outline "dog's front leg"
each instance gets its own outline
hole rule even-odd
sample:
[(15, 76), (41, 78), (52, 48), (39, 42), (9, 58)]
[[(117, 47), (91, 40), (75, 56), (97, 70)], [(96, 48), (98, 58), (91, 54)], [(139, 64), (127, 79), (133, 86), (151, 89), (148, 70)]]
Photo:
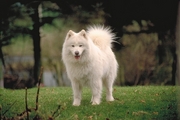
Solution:
[(92, 93), (92, 98), (91, 99), (92, 105), (99, 105), (101, 101), (102, 86), (102, 82), (101, 79), (96, 80), (98, 81), (92, 80), (90, 84), (90, 85)]
[(73, 106), (79, 106), (81, 102), (81, 98), (82, 86), (80, 85), (81, 84), (76, 81), (71, 81), (73, 92), (73, 100), (74, 98), (73, 102)]

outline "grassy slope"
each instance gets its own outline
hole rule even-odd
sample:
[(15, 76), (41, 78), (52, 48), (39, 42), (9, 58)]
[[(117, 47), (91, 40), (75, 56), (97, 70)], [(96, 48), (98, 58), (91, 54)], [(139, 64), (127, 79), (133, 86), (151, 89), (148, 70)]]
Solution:
[[(83, 91), (83, 98), (81, 106), (77, 107), (72, 106), (72, 91), (70, 87), (65, 87), (47, 88), (45, 87), (40, 89), (39, 102), (39, 110), (35, 113), (31, 113), (30, 116), (32, 119), (36, 113), (43, 118), (47, 118), (52, 116), (53, 112), (57, 109), (58, 105), (61, 105), (61, 109), (55, 114), (58, 115), (55, 119), (63, 119), (61, 120), (68, 119), (68, 120), (75, 119), (95, 119), (99, 120), (104, 119), (109, 119), (113, 120), (122, 119), (164, 119), (162, 120), (177, 118), (177, 87), (173, 86), (149, 86), (143, 87), (140, 86), (136, 87), (114, 87), (114, 96), (116, 100), (113, 102), (105, 102), (105, 91), (103, 91), (103, 96), (101, 105), (95, 106), (90, 105), (91, 94), (90, 96), (90, 90), (86, 88)], [(12, 117), (17, 115), (25, 110), (25, 105), (24, 101), (25, 91), (23, 90), (14, 90), (0, 89), (0, 96), (1, 114), (5, 112), (11, 105), (15, 101), (15, 103), (8, 111), (4, 116)], [(28, 104), (29, 108), (35, 106), (36, 93), (37, 87), (32, 89), (28, 89)]]

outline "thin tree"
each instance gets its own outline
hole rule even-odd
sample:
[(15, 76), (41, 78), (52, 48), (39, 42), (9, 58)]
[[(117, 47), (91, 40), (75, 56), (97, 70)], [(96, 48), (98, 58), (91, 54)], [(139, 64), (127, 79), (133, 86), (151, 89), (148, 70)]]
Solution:
[(180, 1), (179, 3), (177, 15), (177, 19), (176, 32), (176, 48), (177, 60), (177, 64), (176, 79), (176, 84), (179, 85), (180, 85)]
[(40, 2), (36, 2), (32, 4), (31, 4), (34, 9), (34, 14), (31, 15), (31, 17), (34, 23), (33, 25), (33, 29), (31, 34), (32, 34), (33, 41), (34, 51), (34, 71), (33, 69), (34, 73), (34, 81), (35, 79), (34, 84), (36, 85), (38, 81), (39, 70), (41, 65), (41, 55), (40, 40), (40, 31), (39, 33), (40, 24), (39, 17), (38, 8), (40, 4)]
[[(177, 60), (177, 64), (176, 79), (176, 85), (178, 85), (179, 87), (180, 83), (180, 3), (179, 1), (178, 7), (177, 18), (176, 33), (176, 48)], [(177, 94), (177, 99), (179, 105), (180, 103), (180, 91), (178, 91)], [(178, 104), (178, 113), (180, 113), (180, 107)], [(180, 114), (178, 114), (178, 119), (180, 119)]]

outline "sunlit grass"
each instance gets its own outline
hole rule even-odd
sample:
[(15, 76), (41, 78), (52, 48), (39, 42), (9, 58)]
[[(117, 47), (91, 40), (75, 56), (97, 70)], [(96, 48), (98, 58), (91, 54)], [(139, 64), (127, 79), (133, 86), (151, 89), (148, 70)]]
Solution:
[[(113, 93), (115, 98), (115, 102), (106, 102), (105, 97), (105, 90), (103, 93), (102, 101), (100, 105), (96, 106), (92, 106), (90, 103), (91, 95), (90, 90), (86, 88), (83, 91), (83, 96), (81, 106), (77, 107), (72, 106), (72, 91), (70, 87), (57, 87), (49, 88), (45, 87), (40, 89), (39, 102), (39, 107), (38, 111), (34, 113), (30, 113), (30, 117), (33, 118), (37, 113), (41, 118), (48, 119), (58, 107), (59, 104), (61, 107), (57, 114), (56, 119), (68, 120), (81, 119), (91, 119), (95, 120), (108, 119), (114, 120), (121, 119), (163, 119), (163, 120), (170, 119), (177, 119), (177, 87), (173, 86), (145, 86), (143, 87), (139, 86), (137, 87), (114, 87), (114, 91)], [(0, 96), (1, 114), (4, 113), (15, 101), (15, 103), (8, 111), (4, 116), (9, 118), (17, 115), (25, 110), (25, 90), (14, 90), (0, 89)], [(31, 108), (35, 107), (35, 103), (37, 87), (32, 89), (28, 89), (28, 107)]]

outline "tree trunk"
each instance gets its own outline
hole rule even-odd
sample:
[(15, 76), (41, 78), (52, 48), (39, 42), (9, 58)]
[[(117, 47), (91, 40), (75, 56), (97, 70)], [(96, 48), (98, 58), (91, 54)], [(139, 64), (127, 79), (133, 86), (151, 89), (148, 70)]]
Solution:
[(3, 65), (0, 59), (0, 88), (3, 88), (4, 87), (3, 74)]
[(40, 40), (40, 34), (39, 30), (40, 26), (39, 18), (38, 7), (40, 3), (40, 2), (35, 3), (37, 4), (33, 4), (34, 12), (35, 13), (31, 16), (34, 23), (33, 25), (32, 36), (33, 40), (34, 52), (34, 85), (36, 85), (38, 81), (38, 77), (40, 69), (41, 63), (41, 55)]
[[(180, 2), (179, 2), (177, 15), (177, 19), (176, 32), (176, 48), (177, 60), (177, 64), (176, 79), (176, 85), (178, 85), (179, 87), (180, 83)], [(177, 92), (178, 94), (177, 93), (178, 108), (178, 113), (180, 113), (180, 105), (179, 107), (180, 101), (180, 91), (178, 88), (179, 91)], [(178, 114), (178, 119), (180, 119), (180, 114)]]
[(176, 84), (179, 85), (180, 85), (180, 3), (179, 1), (178, 13), (177, 11), (178, 15), (177, 13), (177, 18), (176, 33), (176, 48), (177, 60), (177, 64), (176, 79)]

